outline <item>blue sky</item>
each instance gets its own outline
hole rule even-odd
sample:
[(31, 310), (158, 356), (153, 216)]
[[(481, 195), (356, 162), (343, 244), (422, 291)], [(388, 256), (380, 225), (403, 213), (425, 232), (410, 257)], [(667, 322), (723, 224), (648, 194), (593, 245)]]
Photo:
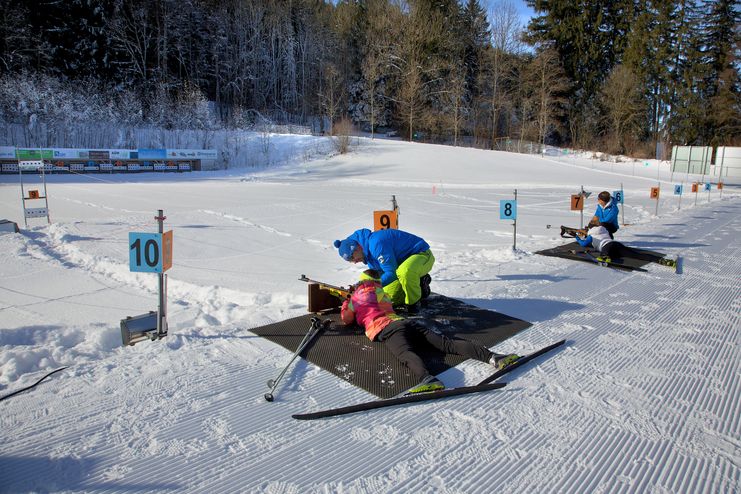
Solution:
[(536, 14), (531, 8), (527, 6), (525, 0), (511, 0), (517, 9), (521, 16), (524, 25), (526, 25), (530, 18)]
[[(530, 18), (536, 14), (530, 7), (528, 7), (525, 0), (509, 0), (514, 6), (520, 14), (523, 26), (526, 26)], [(497, 5), (501, 0), (482, 0), (481, 3), (488, 11), (492, 8), (490, 7)]]

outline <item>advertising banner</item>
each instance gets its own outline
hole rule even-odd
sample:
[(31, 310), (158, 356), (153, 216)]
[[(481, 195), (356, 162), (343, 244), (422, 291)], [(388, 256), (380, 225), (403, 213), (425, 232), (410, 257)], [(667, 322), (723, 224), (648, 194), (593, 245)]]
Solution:
[(80, 151), (82, 151), (78, 149), (64, 148), (52, 148), (53, 155), (53, 159), (76, 159), (80, 158)]
[(138, 149), (138, 159), (144, 160), (153, 159), (166, 159), (167, 153), (165, 149)]
[(167, 149), (167, 158), (176, 160), (181, 159), (217, 160), (218, 155), (217, 150), (189, 149)]
[(51, 149), (41, 149), (38, 148), (34, 149), (16, 149), (16, 158), (20, 160), (30, 160), (49, 159), (53, 159), (53, 153)]
[(119, 149), (110, 149), (109, 152), (110, 159), (113, 161), (118, 160), (126, 160), (130, 159), (130, 154), (131, 150)]
[(110, 154), (109, 150), (90, 150), (89, 149), (88, 154), (89, 159), (96, 160), (109, 160), (110, 158)]

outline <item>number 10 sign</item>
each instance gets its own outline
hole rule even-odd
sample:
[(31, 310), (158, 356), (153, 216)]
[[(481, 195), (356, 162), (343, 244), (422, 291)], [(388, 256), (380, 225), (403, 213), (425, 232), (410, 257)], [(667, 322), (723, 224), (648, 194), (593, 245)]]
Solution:
[(149, 233), (129, 232), (129, 245), (130, 271), (135, 272), (151, 272), (162, 273), (172, 267), (172, 246), (173, 232), (171, 230), (163, 233)]

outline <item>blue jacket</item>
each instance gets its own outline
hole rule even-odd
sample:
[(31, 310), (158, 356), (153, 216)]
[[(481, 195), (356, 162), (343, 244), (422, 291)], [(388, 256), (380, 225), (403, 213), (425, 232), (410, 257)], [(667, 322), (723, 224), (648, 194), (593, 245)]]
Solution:
[(613, 241), (609, 234), (608, 230), (602, 226), (596, 226), (589, 229), (585, 238), (582, 238), (577, 235), (574, 239), (583, 247), (588, 247), (591, 245), (597, 250), (602, 253), (607, 245)]
[(369, 268), (382, 272), (381, 281), (382, 285), (386, 286), (397, 279), (396, 271), (399, 265), (412, 255), (427, 251), (430, 247), (425, 240), (407, 232), (395, 229), (386, 229), (373, 232), (367, 229), (358, 229), (347, 238), (356, 240), (363, 250), (366, 264)]
[(612, 224), (617, 231), (618, 227), (619, 229), (618, 218), (619, 209), (612, 199), (605, 205), (604, 209), (599, 203), (593, 216), (596, 216), (600, 223), (605, 223)]

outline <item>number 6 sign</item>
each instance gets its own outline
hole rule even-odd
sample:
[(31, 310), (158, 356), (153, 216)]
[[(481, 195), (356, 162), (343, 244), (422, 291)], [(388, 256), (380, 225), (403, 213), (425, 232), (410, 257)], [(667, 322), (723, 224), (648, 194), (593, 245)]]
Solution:
[(172, 265), (172, 230), (162, 234), (158, 233), (147, 233), (129, 232), (130, 271), (135, 272), (152, 272), (161, 273), (169, 269)]

